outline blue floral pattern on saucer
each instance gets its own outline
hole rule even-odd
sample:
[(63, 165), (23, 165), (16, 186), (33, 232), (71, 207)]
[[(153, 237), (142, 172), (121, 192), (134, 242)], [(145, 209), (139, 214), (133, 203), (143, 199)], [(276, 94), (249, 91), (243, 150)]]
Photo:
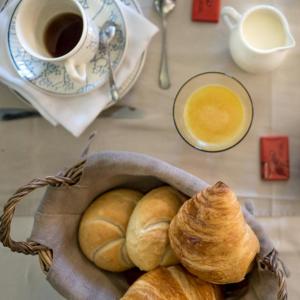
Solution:
[[(45, 92), (65, 96), (75, 96), (85, 94), (102, 85), (107, 79), (108, 67), (108, 63), (105, 49), (99, 45), (99, 49), (95, 57), (88, 65), (87, 83), (81, 84), (71, 80), (62, 64), (55, 64), (41, 61), (33, 57), (24, 50), (17, 39), (15, 25), (17, 7), (12, 16), (8, 32), (8, 46), (12, 61), (18, 73), (23, 79), (27, 80), (35, 86)], [(114, 70), (120, 65), (124, 56), (127, 41), (125, 21), (118, 5), (115, 0), (78, 0), (89, 16), (96, 24), (100, 29), (106, 21), (113, 21), (117, 26), (117, 31), (114, 39), (111, 44), (111, 57)]]

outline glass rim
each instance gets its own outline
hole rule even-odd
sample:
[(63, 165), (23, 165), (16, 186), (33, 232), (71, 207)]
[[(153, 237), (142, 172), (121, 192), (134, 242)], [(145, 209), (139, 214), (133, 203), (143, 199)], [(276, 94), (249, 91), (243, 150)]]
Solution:
[[(173, 121), (177, 132), (180, 136), (188, 145), (197, 150), (200, 151), (208, 153), (218, 153), (226, 151), (233, 148), (242, 142), (248, 134), (252, 126), (254, 117), (254, 107), (252, 98), (250, 94), (247, 89), (242, 82), (235, 77), (227, 74), (223, 72), (215, 71), (210, 71), (206, 72), (200, 73), (194, 75), (185, 81), (181, 86), (176, 94), (173, 105), (173, 109), (172, 113), (173, 117)], [(177, 125), (176, 121), (175, 112), (176, 103), (179, 95), (185, 86), (192, 80), (198, 77), (200, 77), (204, 75), (208, 75), (209, 74), (215, 74), (222, 75), (235, 81), (239, 84), (246, 93), (247, 94), (251, 109), (251, 118), (247, 129), (241, 138), (235, 143), (223, 149), (217, 150), (208, 150), (200, 148), (193, 144), (188, 141), (181, 132)]]

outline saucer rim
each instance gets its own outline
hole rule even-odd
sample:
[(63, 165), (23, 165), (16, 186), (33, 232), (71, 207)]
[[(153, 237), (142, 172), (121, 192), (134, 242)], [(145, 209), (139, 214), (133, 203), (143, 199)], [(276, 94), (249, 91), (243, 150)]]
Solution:
[[(33, 81), (25, 76), (21, 76), (19, 72), (20, 71), (14, 60), (10, 47), (9, 41), (10, 29), (11, 24), (14, 16), (20, 4), (24, 0), (19, 0), (19, 1), (14, 10), (11, 16), (8, 27), (7, 36), (6, 46), (9, 57), (13, 66), (19, 77), (29, 83), (32, 87), (38, 91), (50, 96), (57, 96), (62, 98), (79, 97), (86, 95), (102, 87), (108, 80), (108, 74), (107, 72), (103, 74), (102, 78), (99, 79), (94, 87), (89, 90), (78, 93), (63, 93), (52, 91), (47, 90), (34, 84)], [(122, 52), (120, 60), (117, 65), (113, 69), (116, 74), (123, 63), (128, 46), (128, 32), (127, 23), (122, 12), (120, 5), (117, 0), (112, 0), (119, 11), (121, 16), (124, 29), (123, 33), (125, 38), (124, 48)], [(141, 12), (141, 8), (136, 5), (136, 1), (132, 0), (136, 7), (139, 13)], [(81, 88), (85, 88), (87, 86), (86, 84)]]
[[(145, 50), (142, 54), (137, 64), (138, 65), (133, 73), (134, 73), (132, 80), (130, 80), (127, 86), (125, 86), (124, 90), (120, 95), (120, 100), (124, 97), (126, 96), (136, 83), (143, 69), (145, 64), (148, 51), (146, 48)], [(10, 89), (12, 93), (14, 93), (18, 98), (21, 101), (27, 105), (35, 110), (37, 109), (26, 99), (26, 97), (19, 93), (15, 90), (14, 89)], [(136, 11), (141, 15), (144, 16), (144, 14), (138, 1), (136, 0), (130, 0), (135, 7)], [(114, 105), (107, 105), (103, 110), (103, 111), (107, 109)], [(88, 94), (85, 94), (81, 96), (84, 97)]]

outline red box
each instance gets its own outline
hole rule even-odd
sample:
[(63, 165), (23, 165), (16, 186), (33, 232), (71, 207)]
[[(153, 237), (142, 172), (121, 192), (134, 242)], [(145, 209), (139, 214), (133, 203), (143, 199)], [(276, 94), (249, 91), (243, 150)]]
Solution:
[(218, 22), (220, 14), (220, 6), (221, 0), (193, 0), (192, 19), (193, 21), (212, 22)]
[(264, 180), (288, 180), (290, 175), (289, 166), (289, 144), (288, 137), (284, 136), (276, 136), (272, 137), (263, 137), (260, 139), (261, 161), (261, 175)]

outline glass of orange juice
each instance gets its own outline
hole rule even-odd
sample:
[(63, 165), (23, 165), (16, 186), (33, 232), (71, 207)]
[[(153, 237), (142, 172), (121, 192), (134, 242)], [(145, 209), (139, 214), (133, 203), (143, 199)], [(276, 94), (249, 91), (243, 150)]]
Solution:
[(218, 152), (227, 150), (233, 147), (243, 140), (249, 131), (252, 123), (254, 114), (253, 105), (250, 95), (244, 86), (236, 79), (224, 73), (216, 72), (207, 72), (195, 76), (189, 79), (180, 89), (174, 101), (173, 114), (175, 125), (182, 138), (190, 145), (200, 150), (208, 152)]

